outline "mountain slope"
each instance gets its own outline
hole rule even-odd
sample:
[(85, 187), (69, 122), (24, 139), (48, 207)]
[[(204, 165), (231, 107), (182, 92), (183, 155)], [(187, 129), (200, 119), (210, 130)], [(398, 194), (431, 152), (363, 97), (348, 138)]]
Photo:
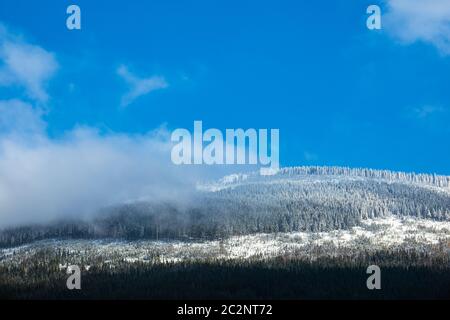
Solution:
[(131, 239), (180, 239), (193, 238), (210, 239), (225, 238), (230, 236), (260, 233), (295, 232), (316, 232), (350, 228), (361, 224), (365, 219), (383, 217), (392, 215), (413, 217), (443, 221), (450, 221), (450, 176), (423, 175), (385, 171), (331, 167), (300, 167), (284, 169), (272, 176), (262, 176), (257, 173), (233, 175), (216, 182), (199, 185), (196, 195), (187, 203), (163, 203), (141, 202), (105, 208), (89, 221), (81, 221), (61, 222), (45, 226), (30, 226), (0, 231), (0, 244), (5, 247), (47, 238), (108, 238)]

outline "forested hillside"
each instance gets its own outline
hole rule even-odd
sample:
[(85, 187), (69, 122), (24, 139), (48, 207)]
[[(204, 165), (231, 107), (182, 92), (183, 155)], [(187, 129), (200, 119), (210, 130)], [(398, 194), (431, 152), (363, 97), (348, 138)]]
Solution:
[(132, 239), (174, 239), (199, 238), (210, 239), (261, 232), (268, 233), (298, 231), (325, 231), (350, 228), (359, 224), (362, 219), (381, 217), (390, 215), (407, 216), (437, 220), (450, 220), (450, 177), (431, 175), (419, 175), (375, 170), (326, 167), (300, 167), (284, 169), (274, 176), (261, 176), (256, 174), (231, 176), (215, 183), (203, 185), (189, 203), (164, 203), (144, 202), (121, 205), (102, 209), (93, 219), (81, 221), (62, 221), (43, 226), (25, 226), (7, 229), (0, 232), (0, 246), (11, 246), (46, 238), (109, 238)]

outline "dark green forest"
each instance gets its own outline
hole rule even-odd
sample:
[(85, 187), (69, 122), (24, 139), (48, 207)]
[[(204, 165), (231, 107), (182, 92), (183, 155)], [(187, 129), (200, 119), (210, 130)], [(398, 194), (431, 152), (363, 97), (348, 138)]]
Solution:
[[(190, 261), (174, 264), (132, 264), (124, 263), (112, 269), (105, 265), (95, 266), (89, 272), (82, 271), (81, 290), (70, 291), (66, 287), (67, 274), (58, 268), (59, 256), (53, 253), (42, 252), (19, 265), (12, 265), (0, 268), (0, 298), (5, 299), (295, 299), (450, 299), (450, 267), (448, 255), (406, 252), (378, 252), (356, 258), (345, 257), (339, 258), (322, 258), (313, 262), (282, 256), (266, 260), (212, 261)], [(382, 290), (369, 291), (366, 286), (366, 267), (372, 264), (378, 264), (381, 268)]]

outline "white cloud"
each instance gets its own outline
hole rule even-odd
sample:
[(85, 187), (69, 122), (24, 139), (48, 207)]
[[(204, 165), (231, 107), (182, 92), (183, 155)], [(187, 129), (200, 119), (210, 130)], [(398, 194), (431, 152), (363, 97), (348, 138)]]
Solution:
[(131, 135), (115, 133), (101, 134), (94, 128), (77, 128), (68, 132), (65, 136), (57, 139), (48, 137), (44, 130), (45, 122), (41, 119), (42, 111), (16, 99), (11, 101), (0, 101), (0, 227), (18, 224), (41, 223), (68, 217), (86, 217), (97, 212), (101, 207), (137, 200), (171, 200), (188, 201), (198, 179), (207, 178), (212, 173), (199, 168), (172, 165), (170, 158), (171, 145), (169, 133), (164, 129), (159, 129), (143, 135)]
[(33, 99), (40, 102), (45, 102), (49, 99), (46, 90), (46, 85), (49, 80), (54, 74), (58, 68), (58, 64), (53, 54), (38, 46), (27, 43), (15, 35), (10, 33), (4, 26), (0, 25), (0, 86), (17, 86), (23, 88), (28, 96)]
[(129, 86), (129, 90), (122, 98), (121, 102), (121, 106), (125, 107), (132, 103), (134, 100), (151, 92), (157, 90), (167, 88), (168, 84), (164, 77), (157, 76), (153, 76), (149, 78), (140, 78), (130, 72), (126, 66), (120, 66), (117, 71), (117, 74), (125, 80)]
[(100, 133), (96, 128), (80, 127), (69, 131), (61, 138), (50, 138), (45, 131), (46, 124), (42, 117), (42, 110), (20, 100), (0, 101), (0, 228), (16, 225), (44, 223), (67, 218), (88, 218), (96, 214), (98, 210), (106, 206), (139, 200), (158, 201), (169, 201), (173, 204), (184, 205), (190, 201), (199, 181), (208, 181), (240, 168), (236, 166), (229, 168), (213, 166), (177, 166), (171, 163), (171, 150), (173, 145), (170, 140), (170, 132), (163, 128), (159, 128), (146, 134)]
[(388, 13), (383, 18), (385, 29), (400, 41), (408, 44), (420, 41), (431, 44), (437, 47), (442, 54), (446, 55), (450, 55), (450, 0), (434, 0), (430, 1), (422, 0), (386, 0)]

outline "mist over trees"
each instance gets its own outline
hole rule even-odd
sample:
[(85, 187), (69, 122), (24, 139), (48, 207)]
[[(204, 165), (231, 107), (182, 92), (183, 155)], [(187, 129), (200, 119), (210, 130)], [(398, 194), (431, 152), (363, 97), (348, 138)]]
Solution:
[(361, 169), (330, 167), (300, 167), (284, 169), (274, 176), (246, 175), (238, 175), (224, 180), (198, 192), (188, 204), (182, 206), (169, 202), (143, 202), (120, 205), (102, 209), (95, 218), (87, 221), (63, 221), (49, 225), (18, 227), (0, 231), (0, 246), (12, 246), (46, 238), (105, 238), (132, 239), (214, 239), (261, 232), (269, 233), (299, 231), (308, 231), (315, 232), (349, 228), (357, 225), (364, 219), (395, 215), (440, 220), (450, 220), (450, 193), (447, 189), (450, 185), (450, 177), (442, 176)]

